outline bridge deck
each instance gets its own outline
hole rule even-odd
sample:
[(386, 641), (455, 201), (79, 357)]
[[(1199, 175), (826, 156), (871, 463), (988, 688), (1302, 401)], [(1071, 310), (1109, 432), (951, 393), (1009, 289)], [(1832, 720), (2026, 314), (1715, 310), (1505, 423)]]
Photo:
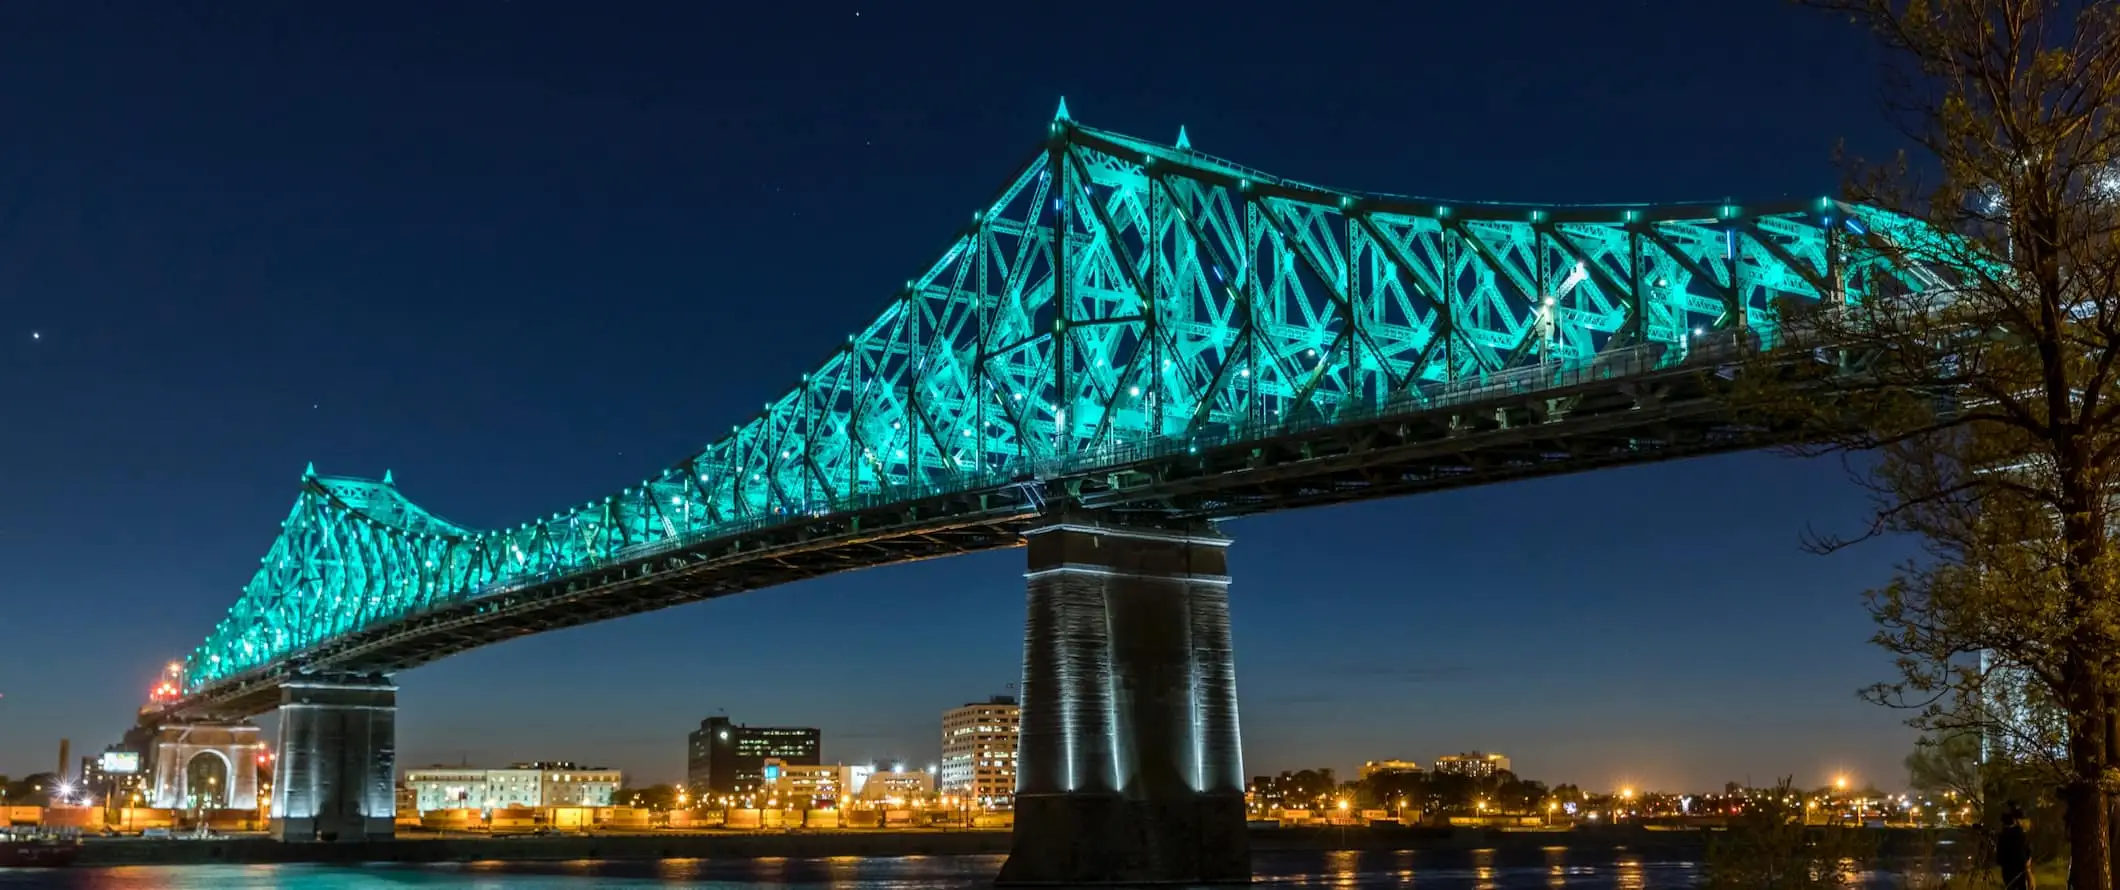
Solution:
[(1637, 374), (1593, 375), (1528, 392), (1502, 386), (1439, 406), (1415, 406), (1354, 421), (1292, 429), (1275, 438), (1197, 450), (1145, 449), (1137, 456), (1115, 451), (1097, 471), (1032, 478), (867, 510), (796, 519), (639, 557), (589, 574), (555, 578), (452, 605), (339, 638), (260, 670), (200, 690), (161, 711), (172, 716), (232, 718), (262, 713), (276, 706), (278, 684), (292, 674), (396, 672), (490, 643), (861, 568), (1016, 546), (1050, 505), (1064, 501), (1145, 518), (1225, 518), (1755, 448), (1788, 441), (1790, 434), (1733, 419), (1724, 398), (1730, 366), (1703, 362)]

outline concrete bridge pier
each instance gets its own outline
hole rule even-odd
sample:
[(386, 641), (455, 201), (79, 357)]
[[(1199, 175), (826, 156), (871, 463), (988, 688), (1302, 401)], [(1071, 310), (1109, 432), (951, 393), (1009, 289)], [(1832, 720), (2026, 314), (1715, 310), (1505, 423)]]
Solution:
[(1092, 516), (1066, 516), (1028, 534), (1028, 609), (1013, 849), (999, 876), (1000, 884), (1249, 883), (1251, 875), (1228, 606), (1227, 539), (1206, 522), (1164, 526), (1120, 525)]
[(271, 835), (282, 841), (358, 841), (393, 837), (395, 816), (395, 688), (384, 676), (340, 676), (295, 679), (283, 685), (279, 717), (279, 743), (272, 790)]
[[(151, 726), (146, 748), (150, 780), (142, 803), (151, 807), (176, 810), (256, 810), (258, 801), (255, 762), (263, 749), (258, 727), (246, 721), (193, 720)], [(99, 799), (112, 792), (109, 788), (84, 789)]]

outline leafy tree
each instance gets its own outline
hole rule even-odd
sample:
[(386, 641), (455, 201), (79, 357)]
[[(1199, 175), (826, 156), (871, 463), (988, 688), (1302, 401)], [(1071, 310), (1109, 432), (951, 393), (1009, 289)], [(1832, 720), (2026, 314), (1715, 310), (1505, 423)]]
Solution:
[(1905, 758), (1911, 789), (1931, 795), (1965, 801), (1969, 805), (1978, 806), (1983, 797), (1982, 739), (1978, 734), (1967, 731), (1948, 731), (1941, 733), (1924, 734), (1917, 742), (1916, 749)]
[(1855, 167), (1848, 197), (1914, 219), (1908, 227), (1877, 217), (1846, 228), (1856, 258), (1873, 251), (1907, 274), (1856, 265), (1871, 294), (1861, 305), (1789, 307), (1780, 320), (1798, 345), (1831, 349), (1778, 355), (1774, 376), (1742, 375), (1762, 390), (1761, 418), (1794, 422), (1817, 443), (1869, 453), (1850, 466), (1874, 499), (1874, 523), (1866, 534), (1815, 541), (1825, 551), (1880, 534), (1911, 534), (1926, 552), (1867, 597), (1880, 645), (1897, 656), (1899, 677), (1868, 690), (1873, 701), (1913, 710), (1912, 723), (1942, 739), (1968, 732), (1995, 739), (2024, 732), (2008, 708), (1959, 705), (1993, 702), (2004, 687), (2059, 719), (2058, 745), (2022, 745), (2022, 760), (2041, 761), (2065, 805), (2074, 889), (2110, 888), (2109, 802), (2120, 757), (2120, 562), (2115, 562), (2113, 500), (2120, 480), (2120, 151), (2120, 10), (2113, 3), (2042, 0), (1802, 0), (1871, 29), (1887, 50), (1887, 108), (1922, 158)]
[(1866, 833), (1854, 829), (1809, 827), (1804, 824), (1802, 804), (1788, 802), (1798, 799), (1792, 782), (1785, 778), (1774, 791), (1744, 808), (1725, 830), (1711, 837), (1705, 864), (1704, 885), (1709, 890), (1804, 890), (1855, 886), (1874, 852)]
[(1428, 788), (1429, 809), (1438, 812), (1458, 812), (1472, 809), (1475, 799), (1480, 796), (1483, 790), (1477, 780), (1469, 776), (1453, 773), (1438, 773), (1431, 777)]
[(1413, 772), (1382, 772), (1371, 775), (1359, 783), (1357, 798), (1365, 808), (1399, 809), (1403, 800), (1406, 808), (1418, 810), (1425, 804), (1427, 781), (1425, 774)]
[(1330, 768), (1300, 770), (1290, 774), (1284, 774), (1284, 798), (1290, 805), (1317, 806), (1329, 803), (1338, 790), (1338, 785)]
[(53, 789), (58, 781), (57, 774), (49, 772), (41, 772), (28, 775), (21, 779), (7, 782), (0, 796), (4, 796), (6, 803), (17, 805), (44, 805), (48, 803)]
[(1495, 790), (1493, 799), (1502, 812), (1519, 814), (1536, 812), (1542, 808), (1549, 793), (1543, 783), (1533, 780), (1520, 780), (1511, 775), (1508, 779), (1500, 783)]
[(655, 810), (667, 810), (677, 807), (678, 790), (675, 786), (667, 784), (659, 784), (638, 788), (622, 788), (613, 795), (613, 802), (619, 806), (640, 807)]

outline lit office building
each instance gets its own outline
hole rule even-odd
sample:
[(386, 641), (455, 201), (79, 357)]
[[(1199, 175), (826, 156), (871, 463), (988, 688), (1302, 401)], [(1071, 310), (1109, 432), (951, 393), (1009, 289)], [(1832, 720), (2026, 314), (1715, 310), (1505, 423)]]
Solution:
[(945, 712), (942, 721), (942, 757), (940, 767), (940, 794), (968, 797), (981, 808), (1004, 809), (1012, 807), (1016, 783), (1016, 760), (1019, 742), (1021, 709), (1013, 697), (998, 696), (982, 703), (971, 703)]
[(609, 806), (624, 781), (621, 770), (579, 766), (570, 762), (517, 763), (506, 769), (483, 769), (440, 767), (407, 770), (402, 784), (409, 789), (415, 810), (421, 814), (433, 810), (474, 809), (489, 812), (496, 809), (572, 806)]
[(1473, 752), (1442, 756), (1437, 759), (1434, 770), (1438, 774), (1471, 776), (1477, 778), (1491, 777), (1498, 773), (1512, 771), (1509, 758), (1499, 753)]
[(704, 801), (716, 795), (754, 794), (762, 790), (765, 783), (763, 767), (769, 757), (794, 766), (818, 766), (821, 762), (820, 731), (814, 728), (774, 727), (755, 727), (732, 723), (728, 718), (716, 716), (702, 721), (699, 728), (688, 735), (687, 789), (695, 798)]

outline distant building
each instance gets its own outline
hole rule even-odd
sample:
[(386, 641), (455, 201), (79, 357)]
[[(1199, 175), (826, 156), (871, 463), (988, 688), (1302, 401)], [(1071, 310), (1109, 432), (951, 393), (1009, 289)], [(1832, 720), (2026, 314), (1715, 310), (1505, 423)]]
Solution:
[(100, 754), (81, 758), (79, 791), (83, 798), (99, 804), (108, 802), (115, 798), (118, 804), (124, 806), (145, 806), (148, 787), (142, 764), (143, 759), (138, 751), (112, 746)]
[(1511, 771), (1510, 759), (1500, 753), (1473, 752), (1440, 756), (1435, 763), (1435, 773), (1445, 775), (1464, 775), (1479, 778), (1490, 777), (1499, 772)]
[(842, 800), (849, 800), (860, 793), (874, 771), (872, 766), (839, 764), (823, 765), (788, 764), (777, 758), (767, 758), (762, 767), (762, 786), (759, 793), (767, 795), (764, 805), (800, 809), (837, 807)]
[(2027, 669), (2000, 659), (1991, 652), (1982, 650), (1979, 663), (1983, 678), (1979, 688), (1989, 726), (1981, 735), (1981, 761), (1986, 762), (2003, 762), (2066, 757), (2067, 732), (2066, 723), (2057, 709), (2039, 704), (2031, 693), (2033, 676)]
[(788, 765), (817, 766), (821, 764), (820, 731), (814, 728), (756, 727), (732, 723), (728, 718), (717, 716), (702, 721), (698, 729), (689, 734), (686, 786), (694, 797), (703, 802), (716, 795), (754, 794), (764, 788), (763, 766), (768, 758), (777, 759)]
[(902, 765), (890, 770), (878, 770), (870, 774), (857, 794), (859, 799), (865, 801), (889, 801), (894, 799), (904, 802), (924, 801), (936, 795), (936, 775), (925, 771), (905, 771)]
[(401, 784), (410, 790), (415, 812), (422, 813), (434, 810), (473, 809), (484, 811), (514, 807), (609, 806), (624, 780), (621, 770), (583, 766), (563, 761), (557, 762), (516, 763), (505, 769), (442, 767), (408, 770)]
[(1359, 772), (1359, 780), (1367, 780), (1377, 775), (1396, 774), (1421, 774), (1425, 769), (1417, 762), (1404, 760), (1390, 759), (1379, 761), (1366, 761)]
[(942, 720), (942, 749), (939, 790), (942, 794), (967, 796), (982, 808), (1005, 809), (1012, 807), (1016, 784), (1021, 708), (1013, 697), (998, 696), (981, 703), (972, 703), (945, 711)]
[(1336, 792), (1337, 786), (1329, 769), (1283, 771), (1277, 776), (1254, 776), (1247, 788), (1247, 803), (1254, 808), (1268, 810), (1313, 808), (1326, 806), (1329, 796)]

